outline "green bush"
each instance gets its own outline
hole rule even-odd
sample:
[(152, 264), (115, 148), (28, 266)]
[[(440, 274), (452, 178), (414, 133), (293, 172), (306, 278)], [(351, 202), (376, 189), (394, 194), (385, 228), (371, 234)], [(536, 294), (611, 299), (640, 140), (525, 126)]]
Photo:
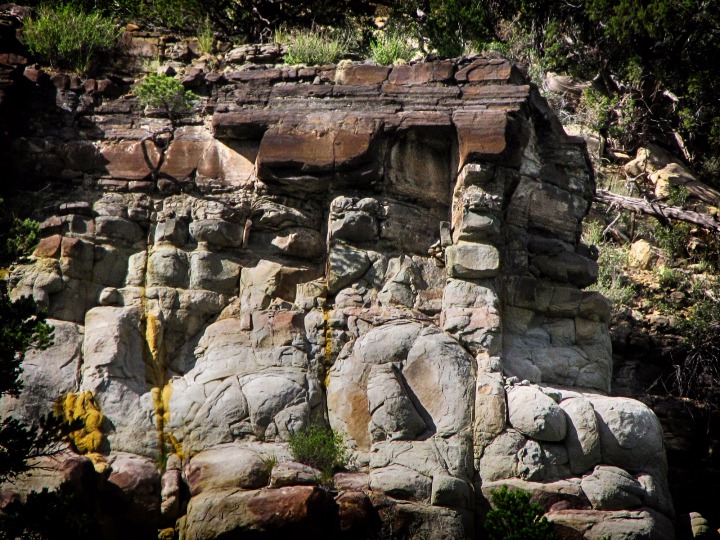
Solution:
[(404, 28), (414, 27), (417, 33), (426, 43), (428, 49), (436, 51), (439, 56), (446, 57), (456, 57), (465, 53), (469, 46), (487, 41), (491, 36), (487, 15), (489, 7), (485, 7), (488, 2), (478, 1), (456, 0), (400, 0), (393, 3), (394, 7), (391, 18), (395, 24)]
[(657, 245), (675, 259), (684, 259), (688, 257), (687, 247), (690, 240), (692, 226), (687, 223), (674, 223), (676, 222), (656, 227), (653, 232)]
[(396, 31), (389, 31), (380, 33), (370, 44), (371, 57), (374, 62), (380, 65), (393, 65), (400, 60), (410, 61), (416, 50), (408, 36)]
[(45, 6), (38, 9), (38, 15), (36, 19), (26, 18), (23, 24), (23, 31), (26, 43), (32, 52), (50, 63), (52, 67), (68, 68), (83, 73), (88, 71), (93, 57), (100, 51), (110, 49), (116, 44), (121, 32), (112, 21), (97, 13), (85, 13), (71, 6), (54, 8)]
[(286, 34), (282, 39), (287, 51), (284, 57), (285, 63), (292, 65), (300, 64), (313, 65), (320, 65), (336, 63), (348, 52), (347, 41), (331, 32), (314, 30), (303, 30)]
[(295, 460), (320, 470), (325, 480), (329, 480), (335, 470), (347, 467), (347, 449), (341, 436), (332, 432), (329, 428), (312, 425), (292, 435), (289, 440), (290, 452)]
[(150, 74), (138, 85), (134, 92), (139, 98), (142, 104), (155, 108), (161, 108), (167, 113), (171, 120), (189, 112), (192, 108), (194, 101), (198, 98), (193, 92), (186, 89), (179, 80), (164, 74)]
[(29, 218), (21, 219), (15, 216), (6, 206), (2, 198), (0, 198), (0, 267), (4, 267), (17, 260), (30, 255), (37, 244), (39, 240), (40, 226), (38, 222)]
[(521, 490), (508, 490), (507, 485), (491, 492), (491, 500), (494, 507), (487, 515), (484, 524), (489, 540), (551, 540), (555, 538), (550, 522), (543, 516), (544, 512), (542, 506), (531, 502), (531, 493)]

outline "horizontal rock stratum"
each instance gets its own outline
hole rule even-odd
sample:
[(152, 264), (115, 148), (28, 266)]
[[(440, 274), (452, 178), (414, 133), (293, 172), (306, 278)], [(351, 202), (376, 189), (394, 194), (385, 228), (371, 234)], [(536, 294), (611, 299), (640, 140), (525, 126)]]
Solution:
[[(67, 400), (80, 417), (97, 418), (75, 445), (90, 456), (114, 495), (112, 509), (119, 537), (151, 538), (160, 529), (174, 528), (186, 540), (293, 536), (297, 538), (476, 538), (491, 490), (503, 485), (529, 490), (545, 506), (561, 538), (673, 538), (672, 507), (668, 492), (662, 430), (654, 414), (640, 402), (611, 396), (612, 352), (608, 332), (609, 302), (598, 293), (582, 290), (598, 277), (591, 250), (580, 242), (581, 225), (595, 188), (583, 142), (567, 136), (544, 100), (515, 67), (504, 60), (472, 57), (385, 68), (353, 63), (315, 68), (273, 67), (204, 74), (191, 80), (202, 99), (192, 116), (181, 120), (169, 145), (154, 134), (171, 127), (168, 120), (141, 108), (126, 79), (74, 86), (60, 75), (19, 80), (15, 106), (34, 104), (32, 124), (12, 142), (16, 174), (43, 180), (50, 187), (34, 196), (45, 211), (41, 242), (28, 262), (13, 268), (10, 280), (14, 296), (31, 294), (48, 309), (56, 328), (53, 348), (28, 354), (21, 398), (2, 400), (3, 413), (27, 419), (49, 411), (55, 399)], [(287, 440), (313, 422), (330, 426), (349, 446), (354, 470), (336, 474), (334, 491), (321, 487), (312, 469), (292, 462)], [(86, 459), (70, 450), (64, 462), (66, 476)]]

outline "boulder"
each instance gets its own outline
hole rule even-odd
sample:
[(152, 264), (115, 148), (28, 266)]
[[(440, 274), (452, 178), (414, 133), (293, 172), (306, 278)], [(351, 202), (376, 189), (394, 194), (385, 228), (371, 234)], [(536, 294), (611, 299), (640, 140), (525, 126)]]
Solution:
[(461, 244), (451, 246), (446, 249), (446, 264), (450, 277), (470, 279), (493, 277), (498, 273), (500, 265), (500, 255), (498, 249), (492, 246), (481, 244)]
[(610, 466), (598, 465), (592, 474), (583, 477), (581, 485), (584, 493), (588, 498), (594, 509), (603, 510), (614, 510), (629, 509), (641, 506), (646, 494), (640, 483), (631, 475), (622, 469)]
[(549, 397), (538, 388), (531, 386), (514, 386), (507, 389), (509, 423), (519, 432), (531, 438), (542, 441), (560, 441), (565, 438), (567, 431), (567, 422), (563, 410)]
[(662, 427), (652, 410), (642, 403), (633, 399), (614, 397), (599, 397), (591, 396), (590, 400), (596, 413), (600, 436), (603, 462), (620, 467), (631, 472), (642, 470), (649, 465), (660, 470), (665, 470), (666, 466)]
[(196, 540), (213, 540), (219, 537), (249, 537), (261, 535), (268, 537), (291, 537), (306, 540), (334, 537), (337, 527), (335, 503), (326, 491), (314, 486), (295, 486), (275, 489), (265, 489), (253, 491), (244, 491), (236, 489), (206, 491), (191, 499), (188, 505), (187, 513), (181, 533), (186, 538), (192, 538)]
[(217, 446), (201, 452), (192, 457), (184, 468), (183, 474), (188, 484), (192, 497), (204, 491), (217, 490), (234, 487), (246, 489), (256, 489), (267, 485), (270, 473), (269, 468), (265, 466), (261, 455), (247, 447), (229, 444)]
[(573, 474), (582, 474), (593, 468), (601, 459), (601, 452), (600, 435), (594, 409), (590, 401), (582, 397), (574, 397), (561, 401), (560, 406), (567, 416), (567, 435), (565, 439), (565, 445), (568, 450), (570, 469)]

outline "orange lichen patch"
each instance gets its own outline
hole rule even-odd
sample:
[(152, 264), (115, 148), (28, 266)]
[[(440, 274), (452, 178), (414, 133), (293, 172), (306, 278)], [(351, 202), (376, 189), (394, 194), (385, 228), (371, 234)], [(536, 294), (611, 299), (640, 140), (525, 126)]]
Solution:
[(85, 454), (99, 454), (104, 442), (102, 428), (104, 417), (91, 392), (87, 391), (79, 393), (69, 393), (58, 401), (55, 413), (63, 420), (72, 426), (78, 428), (70, 432), (68, 436), (78, 452)]

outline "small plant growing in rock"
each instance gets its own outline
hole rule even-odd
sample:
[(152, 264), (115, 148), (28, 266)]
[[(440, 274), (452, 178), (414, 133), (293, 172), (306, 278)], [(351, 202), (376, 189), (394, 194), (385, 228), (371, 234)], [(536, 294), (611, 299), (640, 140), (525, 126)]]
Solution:
[(392, 65), (401, 60), (409, 61), (414, 54), (416, 49), (406, 35), (396, 31), (390, 31), (379, 34), (370, 44), (371, 57), (376, 64), (383, 65)]
[(203, 23), (200, 27), (197, 36), (198, 45), (199, 49), (202, 54), (213, 54), (215, 43), (215, 36), (213, 32), (209, 17), (206, 17)]
[(139, 97), (142, 104), (155, 108), (159, 108), (163, 110), (173, 122), (179, 117), (190, 112), (194, 102), (198, 97), (192, 91), (185, 89), (180, 81), (165, 74), (150, 74), (141, 82), (135, 90), (135, 94)]
[(487, 515), (484, 525), (490, 540), (551, 540), (555, 539), (551, 523), (543, 516), (544, 510), (539, 504), (531, 502), (531, 493), (521, 490), (508, 490), (507, 485), (491, 492), (491, 498), (494, 508)]
[(341, 59), (347, 52), (348, 47), (346, 41), (330, 32), (315, 29), (284, 34), (280, 37), (276, 37), (276, 41), (282, 38), (287, 51), (284, 58), (286, 64), (294, 65), (298, 64), (319, 65), (335, 63)]
[(93, 56), (100, 51), (115, 46), (120, 36), (121, 32), (112, 21), (98, 13), (85, 13), (69, 5), (62, 7), (43, 6), (38, 9), (38, 17), (25, 19), (23, 26), (24, 38), (31, 51), (49, 62), (52, 67), (66, 67), (84, 73), (88, 71)]
[(331, 429), (316, 425), (312, 425), (290, 436), (289, 442), (290, 450), (294, 460), (322, 471), (323, 481), (329, 481), (334, 471), (346, 467), (347, 463), (347, 449), (342, 437), (338, 434), (333, 433)]

